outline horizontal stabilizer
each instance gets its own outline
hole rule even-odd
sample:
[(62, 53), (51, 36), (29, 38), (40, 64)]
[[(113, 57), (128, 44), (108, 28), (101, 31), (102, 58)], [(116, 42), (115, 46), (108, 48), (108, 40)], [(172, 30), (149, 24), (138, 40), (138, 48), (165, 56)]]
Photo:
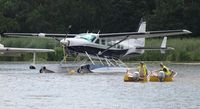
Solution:
[(171, 47), (161, 48), (157, 47), (159, 48), (153, 47), (136, 47), (136, 49), (141, 50), (173, 50), (175, 49)]

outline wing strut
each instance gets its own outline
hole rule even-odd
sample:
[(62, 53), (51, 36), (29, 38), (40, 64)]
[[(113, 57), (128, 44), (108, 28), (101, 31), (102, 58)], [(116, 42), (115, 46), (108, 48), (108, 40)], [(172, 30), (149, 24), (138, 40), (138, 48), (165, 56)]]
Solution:
[(34, 51), (33, 56), (33, 62), (30, 66), (29, 68), (32, 69), (36, 69), (35, 64), (36, 57), (36, 53)]
[(85, 51), (86, 54), (92, 63), (94, 66), (95, 64), (87, 52)]

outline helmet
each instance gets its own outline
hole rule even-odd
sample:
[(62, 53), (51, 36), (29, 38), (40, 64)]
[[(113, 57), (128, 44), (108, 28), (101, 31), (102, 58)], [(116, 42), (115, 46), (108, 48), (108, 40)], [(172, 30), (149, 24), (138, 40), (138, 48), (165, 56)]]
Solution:
[(163, 63), (161, 61), (160, 66), (163, 66)]
[(141, 60), (140, 64), (144, 64), (143, 60), (142, 62)]

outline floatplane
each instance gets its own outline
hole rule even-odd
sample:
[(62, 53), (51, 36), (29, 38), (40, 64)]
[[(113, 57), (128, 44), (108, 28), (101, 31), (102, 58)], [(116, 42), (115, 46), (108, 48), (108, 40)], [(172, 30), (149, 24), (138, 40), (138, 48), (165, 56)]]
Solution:
[[(175, 49), (171, 47), (167, 47), (167, 36), (171, 36), (187, 34), (192, 33), (189, 31), (184, 29), (180, 30), (174, 30), (152, 31), (146, 31), (146, 23), (145, 21), (141, 21), (137, 32), (131, 32), (109, 33), (91, 33), (71, 34), (67, 33), (65, 34), (43, 33), (3, 33), (4, 36), (25, 37), (33, 36), (42, 38), (47, 37), (52, 37), (58, 40), (58, 38), (62, 38), (62, 39), (58, 41), (63, 45), (65, 54), (87, 57), (87, 59), (83, 61), (84, 64), (78, 65), (77, 72), (88, 72), (109, 71), (108, 68), (112, 68), (112, 73), (113, 72), (120, 72), (119, 68), (120, 69), (124, 69), (122, 71), (124, 72), (127, 68), (125, 64), (121, 60), (121, 59), (134, 56), (143, 54), (146, 50), (160, 50), (162, 54), (163, 52), (164, 54), (166, 50), (171, 50)], [(145, 38), (151, 38), (153, 37), (164, 37), (161, 46), (157, 48), (153, 48), (145, 47)], [(91, 60), (89, 61), (93, 64), (85, 64), (87, 60)], [(99, 60), (97, 61), (101, 64), (96, 64), (94, 60)], [(64, 55), (63, 61), (66, 60), (66, 55)], [(105, 70), (105, 66), (109, 66), (106, 68)], [(70, 30), (71, 26), (69, 26)], [(114, 67), (115, 70), (113, 70)]]

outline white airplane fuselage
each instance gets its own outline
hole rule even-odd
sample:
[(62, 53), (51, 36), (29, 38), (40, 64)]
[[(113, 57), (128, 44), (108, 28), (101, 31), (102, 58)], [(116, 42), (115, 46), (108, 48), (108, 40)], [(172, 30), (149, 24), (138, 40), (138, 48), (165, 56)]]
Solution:
[[(66, 38), (61, 40), (60, 42), (66, 46), (70, 52), (74, 52), (81, 55), (86, 53), (86, 52), (90, 55), (94, 57), (98, 57), (97, 56), (104, 58), (121, 58), (129, 56), (133, 56), (138, 55), (144, 53), (144, 50), (137, 50), (134, 48), (139, 47), (144, 47), (145, 43), (144, 40), (145, 42), (144, 38), (138, 39), (128, 39), (123, 41), (115, 46), (108, 49), (107, 48), (115, 43), (119, 42), (115, 40), (115, 41), (103, 39), (98, 39), (98, 34), (90, 33), (84, 33), (79, 35), (74, 38)], [(99, 53), (102, 53), (100, 56)]]

